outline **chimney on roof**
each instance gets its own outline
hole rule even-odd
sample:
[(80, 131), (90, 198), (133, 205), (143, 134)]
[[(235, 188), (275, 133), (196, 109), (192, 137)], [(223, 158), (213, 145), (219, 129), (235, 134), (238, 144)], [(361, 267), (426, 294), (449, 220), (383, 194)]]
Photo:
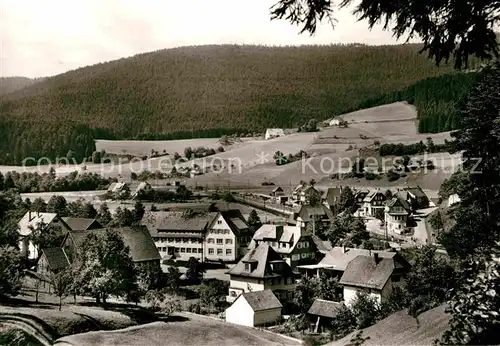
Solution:
[(29, 221), (32, 221), (32, 217), (30, 216), (32, 216), (31, 211), (30, 209), (28, 213), (29, 219)]
[(373, 256), (376, 264), (378, 264), (380, 261), (381, 260), (379, 256), (378, 252), (373, 252)]
[(344, 245), (342, 245), (342, 253), (346, 253), (347, 251), (346, 246)]

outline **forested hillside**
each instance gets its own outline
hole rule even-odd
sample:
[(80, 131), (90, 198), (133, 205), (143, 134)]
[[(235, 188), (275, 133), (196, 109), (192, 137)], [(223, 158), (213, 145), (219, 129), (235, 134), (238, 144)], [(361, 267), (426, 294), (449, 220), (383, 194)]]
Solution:
[(24, 77), (0, 77), (0, 95), (3, 95), (23, 88), (33, 84), (34, 83), (41, 80), (36, 79), (32, 79)]
[(418, 111), (419, 123), (419, 132), (424, 133), (433, 133), (450, 131), (457, 128), (457, 114), (455, 110), (457, 103), (461, 99), (466, 96), (470, 89), (477, 79), (478, 72), (469, 72), (467, 73), (456, 73), (435, 77), (427, 78), (399, 91), (389, 93), (382, 96), (361, 102), (354, 110), (363, 109), (400, 101), (406, 101), (415, 105)]
[(312, 118), (322, 120), (360, 107), (363, 103), (409, 87), (420, 80), (452, 73), (451, 67), (445, 66), (438, 68), (424, 56), (417, 53), (420, 47), (416, 45), (372, 47), (363, 45), (280, 47), (223, 45), (179, 48), (159, 51), (83, 68), (50, 78), (5, 96), (0, 101), (0, 163), (19, 163), (25, 156), (65, 156), (68, 150), (73, 150), (78, 158), (88, 156), (93, 150), (92, 138), (122, 139), (145, 138), (174, 138), (207, 135), (218, 136), (226, 132), (260, 131), (268, 127), (288, 127), (297, 126)]

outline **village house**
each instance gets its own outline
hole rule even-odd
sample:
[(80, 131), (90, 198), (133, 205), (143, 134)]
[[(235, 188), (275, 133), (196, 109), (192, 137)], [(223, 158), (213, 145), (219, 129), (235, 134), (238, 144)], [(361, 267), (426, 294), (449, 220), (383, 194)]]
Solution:
[(399, 282), (409, 271), (411, 266), (398, 252), (394, 251), (371, 250), (345, 247), (346, 246), (337, 246), (327, 252), (322, 260), (317, 264), (298, 266), (299, 272), (309, 275), (313, 275), (320, 276), (322, 273), (332, 277), (341, 277), (345, 271), (349, 263), (355, 258), (359, 256), (364, 256), (369, 257), (375, 254), (380, 258), (391, 260), (393, 262), (392, 279), (393, 282)]
[(273, 188), (271, 192), (270, 191), (270, 196), (275, 197), (280, 196), (284, 196), (285, 194), (284, 190), (280, 186), (276, 186), (278, 187)]
[[(123, 227), (113, 228), (122, 238), (124, 243), (129, 249), (132, 260), (136, 266), (160, 267), (160, 263), (161, 257), (146, 227), (139, 226), (137, 227)], [(102, 228), (85, 231), (69, 231), (65, 237), (62, 244), (62, 248), (67, 257), (72, 262), (75, 254), (88, 235), (92, 233), (97, 234), (103, 234), (108, 229)]]
[(363, 207), (365, 197), (370, 193), (370, 191), (366, 189), (362, 189), (354, 191), (355, 201), (357, 209), (359, 209)]
[(205, 260), (205, 249), (204, 242), (206, 233), (211, 222), (215, 217), (217, 213), (193, 213), (191, 216), (183, 212), (148, 212), (144, 215), (141, 223), (148, 229), (157, 249), (164, 260), (172, 259), (186, 261), (191, 257), (198, 259), (202, 262)]
[(271, 196), (275, 203), (279, 204), (283, 204), (287, 202), (288, 200), (288, 196), (286, 196), (284, 191), (283, 188), (279, 187), (276, 187), (271, 191), (269, 195)]
[(265, 139), (268, 140), (276, 138), (285, 136), (284, 130), (280, 128), (268, 128), (266, 131), (265, 135)]
[(70, 262), (63, 248), (59, 247), (54, 247), (50, 248), (46, 248), (41, 250), (41, 255), (38, 261), (36, 271), (39, 277), (47, 279), (50, 275), (55, 274), (69, 266)]
[(362, 208), (361, 215), (365, 216), (374, 217), (383, 217), (384, 213), (385, 205), (387, 198), (383, 192), (379, 189), (372, 191), (363, 199), (363, 204)]
[(321, 203), (322, 193), (311, 185), (305, 184), (300, 184), (293, 190), (292, 195), (292, 199), (295, 204), (300, 205), (311, 204), (311, 202), (315, 200), (319, 203)]
[(299, 211), (295, 213), (294, 218), (297, 226), (303, 228), (307, 228), (310, 222), (313, 234), (316, 228), (322, 226), (320, 225), (326, 226), (330, 223), (334, 216), (332, 211), (328, 207), (324, 205), (313, 206), (309, 205), (302, 205), (299, 210)]
[(233, 262), (244, 255), (252, 238), (253, 233), (250, 229), (240, 210), (236, 209), (233, 210), (219, 211), (211, 223), (208, 228), (208, 233), (206, 236), (206, 244), (205, 259), (209, 261), (216, 261)]
[(308, 320), (310, 321), (313, 333), (322, 333), (329, 332), (332, 321), (338, 314), (344, 305), (342, 302), (337, 302), (320, 299), (315, 299), (313, 303), (307, 313)]
[(244, 255), (251, 240), (252, 234), (243, 216), (239, 210), (228, 210), (219, 212), (186, 214), (182, 212), (149, 212), (144, 215), (142, 222), (148, 229), (163, 259), (167, 259), (186, 261), (191, 257), (197, 258), (201, 261), (233, 262)]
[(270, 325), (277, 323), (281, 320), (282, 310), (283, 306), (275, 295), (271, 290), (261, 290), (263, 291), (249, 292), (240, 294), (229, 308), (226, 309), (225, 314), (226, 322), (252, 327)]
[(408, 194), (407, 201), (409, 202), (413, 209), (423, 209), (428, 207), (432, 204), (433, 204), (425, 193), (420, 186), (415, 186), (417, 187), (409, 187), (402, 189)]
[(332, 119), (331, 119), (329, 123), (330, 126), (339, 126), (341, 122), (341, 118), (340, 117), (336, 117)]
[(86, 218), (63, 217), (62, 219), (71, 230), (76, 231), (86, 231), (90, 230), (103, 228), (103, 227), (96, 219)]
[(126, 193), (130, 193), (130, 189), (128, 184), (124, 182), (117, 182), (110, 184), (107, 191), (112, 194), (116, 196), (119, 196)]
[(39, 227), (43, 227), (43, 229), (50, 227), (59, 227), (64, 233), (70, 230), (69, 226), (55, 213), (43, 213), (28, 211), (18, 223), (18, 232), (20, 236), (19, 248), (23, 257), (30, 259), (38, 259), (40, 253), (38, 249), (29, 238), (33, 231)]
[(393, 287), (391, 278), (394, 267), (394, 263), (391, 259), (381, 258), (376, 252), (371, 256), (358, 256), (349, 262), (339, 282), (343, 287), (343, 292), (344, 302), (347, 307), (351, 306), (359, 294), (365, 293), (374, 298), (379, 305), (383, 303), (390, 295)]
[(384, 211), (384, 218), (385, 226), (387, 230), (399, 234), (405, 233), (412, 210), (410, 205), (398, 191), (391, 200), (387, 204)]
[(152, 188), (152, 186), (147, 182), (140, 182), (138, 185), (133, 187), (131, 185), (131, 190), (132, 192), (131, 197), (134, 198), (138, 197), (141, 192), (151, 190)]
[(273, 248), (286, 262), (289, 265), (293, 268), (300, 264), (312, 263), (320, 254), (313, 239), (312, 234), (301, 227), (285, 225), (278, 225), (264, 224), (254, 234), (250, 247), (253, 248), (264, 242)]
[(343, 188), (342, 186), (338, 186), (336, 187), (332, 187), (327, 189), (324, 193), (322, 197), (323, 204), (324, 204), (329, 207), (329, 208), (333, 213), (334, 215), (338, 213), (339, 212), (335, 209), (337, 205), (340, 200), (340, 198)]
[(446, 207), (450, 207), (456, 204), (461, 202), (461, 200), (458, 194), (451, 194), (446, 201)]
[(261, 243), (254, 248), (249, 250), (245, 256), (231, 269), (227, 273), (230, 277), (229, 293), (226, 299), (229, 303), (235, 301), (238, 296), (243, 293), (262, 291), (268, 289), (272, 290), (278, 299), (283, 303), (292, 301), (295, 288), (295, 274), (292, 269), (273, 248), (266, 243)]

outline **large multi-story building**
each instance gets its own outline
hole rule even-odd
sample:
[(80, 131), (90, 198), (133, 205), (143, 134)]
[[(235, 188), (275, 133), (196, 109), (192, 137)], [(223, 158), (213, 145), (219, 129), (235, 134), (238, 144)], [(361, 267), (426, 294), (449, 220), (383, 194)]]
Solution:
[(187, 261), (191, 257), (198, 258), (201, 262), (208, 261), (234, 262), (244, 254), (252, 235), (244, 218), (238, 209), (218, 212), (204, 213), (160, 212), (150, 212), (145, 215), (142, 222), (148, 229), (163, 259), (171, 259)]

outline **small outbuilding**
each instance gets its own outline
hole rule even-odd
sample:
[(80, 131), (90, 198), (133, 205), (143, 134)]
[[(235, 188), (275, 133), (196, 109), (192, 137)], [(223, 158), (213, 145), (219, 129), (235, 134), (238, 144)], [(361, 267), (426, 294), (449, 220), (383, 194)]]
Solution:
[(316, 299), (311, 306), (307, 313), (310, 321), (312, 329), (314, 333), (323, 332), (329, 331), (329, 327), (332, 321), (337, 315), (340, 310), (344, 307), (344, 303), (331, 301), (320, 299)]
[(338, 118), (334, 118), (330, 120), (329, 125), (332, 126), (339, 126), (340, 124), (341, 119), (337, 117)]
[(244, 293), (240, 294), (230, 307), (225, 311), (226, 318), (226, 322), (252, 327), (273, 324), (277, 322), (281, 319), (282, 310), (283, 306), (275, 295), (271, 290), (262, 290), (264, 291), (259, 291)]
[(265, 139), (267, 140), (280, 137), (285, 136), (284, 130), (279, 128), (269, 128), (268, 130), (267, 128), (265, 135)]

